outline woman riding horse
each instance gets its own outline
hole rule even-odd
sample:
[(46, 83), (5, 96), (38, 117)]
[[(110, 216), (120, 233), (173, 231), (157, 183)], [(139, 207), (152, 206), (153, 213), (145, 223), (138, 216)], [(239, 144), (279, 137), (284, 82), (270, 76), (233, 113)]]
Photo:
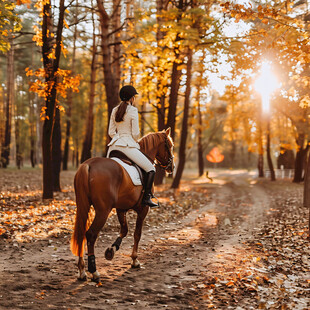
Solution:
[(159, 206), (150, 199), (153, 198), (152, 189), (155, 173), (154, 165), (150, 161), (140, 150), (140, 145), (136, 142), (140, 135), (138, 110), (135, 106), (135, 97), (138, 93), (134, 87), (130, 85), (127, 85), (122, 87), (119, 93), (120, 98), (122, 101), (119, 105), (112, 110), (108, 132), (113, 141), (108, 144), (109, 148), (107, 156), (108, 158), (111, 151), (116, 150), (120, 151), (126, 155), (130, 159), (134, 162), (146, 172), (145, 187), (144, 196), (142, 200), (142, 204), (152, 207), (156, 207)]
[[(168, 173), (172, 173), (174, 168), (173, 151), (173, 142), (170, 136), (170, 128), (156, 133), (150, 133), (136, 142), (139, 130), (137, 109), (133, 106), (136, 90), (132, 87), (125, 86), (120, 92), (122, 103), (113, 110), (109, 129), (109, 133), (113, 137), (109, 149), (109, 154), (113, 149), (121, 151), (148, 172), (146, 195), (142, 204), (142, 186), (134, 185), (129, 175), (123, 167), (115, 161), (109, 158), (98, 157), (90, 158), (80, 165), (74, 179), (74, 184), (77, 208), (73, 235), (71, 241), (71, 249), (73, 254), (79, 257), (78, 263), (79, 275), (79, 280), (86, 280), (85, 263), (83, 258), (85, 241), (87, 242), (88, 270), (92, 275), (94, 281), (100, 282), (100, 275), (96, 268), (95, 251), (95, 243), (99, 233), (105, 224), (112, 209), (116, 210), (121, 229), (118, 237), (111, 247), (107, 248), (105, 255), (106, 259), (112, 259), (128, 232), (126, 216), (128, 210), (133, 210), (137, 213), (137, 217), (134, 235), (134, 243), (131, 256), (132, 260), (132, 267), (139, 267), (138, 254), (138, 245), (141, 237), (143, 222), (149, 210), (149, 206), (157, 206), (151, 200), (151, 190), (154, 177), (154, 168), (152, 163), (156, 163)], [(95, 216), (91, 223), (89, 216), (91, 205), (95, 211)]]

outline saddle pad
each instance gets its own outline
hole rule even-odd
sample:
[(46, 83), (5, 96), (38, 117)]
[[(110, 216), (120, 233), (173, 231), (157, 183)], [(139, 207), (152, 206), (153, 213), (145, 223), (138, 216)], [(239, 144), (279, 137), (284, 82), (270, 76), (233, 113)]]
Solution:
[(113, 157), (109, 158), (115, 161), (121, 165), (127, 172), (131, 178), (132, 181), (134, 185), (142, 185), (141, 179), (137, 169), (133, 166), (129, 165), (125, 163), (121, 160), (120, 159), (115, 157)]

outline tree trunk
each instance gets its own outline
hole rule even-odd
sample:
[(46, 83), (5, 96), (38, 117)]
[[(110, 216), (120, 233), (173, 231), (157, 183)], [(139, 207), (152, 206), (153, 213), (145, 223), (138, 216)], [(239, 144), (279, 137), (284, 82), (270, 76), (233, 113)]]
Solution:
[(79, 158), (79, 147), (78, 149), (79, 142), (77, 137), (76, 142), (76, 148), (75, 165), (76, 169), (79, 165), (79, 161), (80, 163)]
[(235, 164), (236, 150), (236, 143), (233, 137), (233, 140), (231, 142), (230, 157), (230, 166), (233, 168), (235, 168)]
[[(165, 118), (166, 110), (165, 106), (166, 96), (165, 92), (159, 91), (164, 89), (167, 85), (163, 85), (163, 78), (166, 72), (162, 71), (158, 77), (157, 86), (157, 125), (157, 130), (160, 131), (165, 129)], [(161, 41), (164, 37), (165, 33), (162, 29), (163, 20), (162, 19), (162, 12), (167, 9), (168, 1), (158, 0), (156, 2), (157, 17), (156, 17), (158, 26), (156, 36), (157, 46), (162, 48), (163, 51), (164, 47), (162, 45)], [(156, 167), (156, 173), (154, 183), (156, 185), (162, 184), (165, 176), (165, 172), (161, 167)], [(160, 60), (160, 57), (157, 58)]]
[[(175, 60), (174, 60), (172, 69), (170, 89), (169, 106), (168, 117), (167, 121), (166, 128), (171, 127), (171, 136), (174, 141), (175, 135), (176, 117), (178, 98), (178, 94), (180, 86), (181, 72), (179, 69), (181, 56), (181, 51), (177, 45), (174, 49)], [(183, 13), (186, 8), (187, 3), (183, 0), (179, 0), (179, 2), (175, 2), (176, 6), (178, 10), (178, 15), (176, 19), (176, 24), (181, 20)], [(175, 40), (176, 42), (181, 40), (178, 32)]]
[(30, 159), (32, 168), (34, 168), (36, 164), (36, 149), (35, 145), (36, 139), (36, 128), (35, 113), (35, 109), (33, 99), (33, 95), (35, 95), (31, 92), (28, 92), (29, 104), (29, 117), (30, 137)]
[(260, 177), (264, 177), (264, 158), (263, 156), (264, 152), (263, 148), (263, 144), (262, 131), (261, 124), (259, 121), (258, 128), (258, 135), (259, 133), (258, 140), (258, 149), (259, 147), (258, 154), (258, 166), (257, 164), (258, 170), (258, 176)]
[(179, 161), (175, 178), (174, 179), (172, 184), (172, 188), (178, 188), (179, 186), (182, 175), (184, 169), (186, 157), (186, 145), (188, 130), (189, 107), (190, 105), (191, 82), (192, 72), (191, 73), (192, 68), (192, 50), (188, 49), (187, 58), (187, 74), (186, 87), (184, 103), (184, 108), (182, 126), (181, 139), (179, 149)]
[(258, 166), (257, 164), (258, 172), (258, 177), (264, 177), (264, 161), (263, 154), (259, 154), (258, 157)]
[(62, 158), (61, 155), (61, 133), (60, 116), (60, 112), (58, 108), (56, 108), (55, 115), (53, 132), (52, 143), (53, 143), (52, 148), (52, 156), (53, 178), (53, 191), (61, 191), (60, 184), (60, 175)]
[(145, 120), (146, 104), (144, 100), (142, 102), (141, 110), (141, 114), (140, 112), (141, 115), (140, 130), (142, 138), (145, 134), (145, 126), (146, 118)]
[[(43, 146), (42, 148), (43, 134), (43, 121), (42, 123), (39, 117), (36, 117), (36, 141), (37, 139), (36, 148), (36, 160), (38, 164), (42, 164), (43, 162), (43, 156), (42, 152)], [(37, 108), (36, 109), (36, 115), (40, 115), (41, 111), (41, 107), (37, 96), (35, 96), (35, 100)]]
[[(113, 108), (118, 104), (119, 100), (118, 95), (120, 83), (120, 44), (114, 42), (114, 49), (111, 43), (111, 37), (115, 38), (113, 39), (119, 38), (119, 31), (122, 29), (114, 28), (119, 25), (120, 11), (120, 3), (115, 0), (113, 2), (113, 15), (110, 17), (107, 13), (102, 1), (103, 0), (97, 0), (98, 12), (100, 17), (101, 39), (101, 45), (103, 60), (104, 84), (105, 88), (108, 111), (108, 118), (109, 120)], [(112, 37), (108, 31), (115, 32)], [(107, 142), (109, 141), (109, 137), (107, 137)]]
[[(69, 148), (69, 143), (71, 128), (71, 103), (69, 106), (69, 103), (66, 111), (67, 122), (66, 120), (66, 131), (64, 148), (63, 159), (63, 169), (64, 171), (68, 170), (68, 166)], [(68, 103), (69, 101), (69, 99), (70, 95), (68, 95)], [(71, 92), (70, 89), (69, 92)]]
[(304, 187), (303, 204), (304, 206), (309, 208), (309, 213), (308, 236), (310, 236), (310, 151), (308, 157), (307, 161), (305, 174), (304, 183)]
[(16, 114), (17, 113), (15, 120), (15, 135), (16, 153), (16, 165), (19, 170), (21, 167), (21, 158), (20, 141), (20, 120), (18, 118), (18, 114), (16, 110)]
[(13, 108), (14, 84), (14, 55), (13, 44), (11, 44), (11, 47), (7, 54), (7, 82), (6, 105), (6, 115), (5, 128), (4, 141), (1, 154), (2, 165), (5, 169), (9, 164), (10, 151), (11, 137), (12, 115)]
[(0, 129), (0, 167), (2, 167), (2, 159), (1, 157), (2, 153), (2, 149), (4, 146), (4, 140), (5, 122), (5, 91), (4, 87), (2, 87), (1, 98), (0, 102), (1, 108), (0, 112), (1, 116)]
[[(57, 84), (57, 73), (59, 66), (61, 51), (62, 33), (64, 21), (64, 13), (65, 9), (64, 4), (64, 0), (59, 0), (59, 15), (56, 38), (55, 58), (52, 60), (48, 57), (52, 50), (53, 44), (49, 37), (49, 33), (52, 33), (53, 25), (52, 26), (51, 6), (50, 2), (44, 4), (43, 11), (42, 36), (43, 43), (42, 50), (43, 61), (46, 77), (46, 83), (51, 84), (51, 89), (47, 96), (45, 101), (46, 107), (46, 115), (43, 127), (43, 140), (42, 144), (43, 162), (43, 199), (48, 199), (53, 198), (53, 190), (58, 187), (59, 181), (60, 163), (55, 162), (59, 159), (59, 150), (57, 144), (60, 140), (60, 116), (59, 111), (56, 106)], [(59, 172), (56, 170), (53, 174), (53, 169), (58, 170), (59, 165)], [(53, 155), (58, 157), (53, 160)], [(54, 135), (54, 128), (55, 130), (55, 138)], [(57, 149), (52, 149), (57, 147)]]
[(175, 137), (176, 115), (178, 99), (178, 93), (180, 85), (181, 71), (177, 68), (180, 64), (176, 62), (179, 58), (179, 54), (176, 54), (176, 59), (173, 64), (171, 78), (170, 92), (169, 103), (168, 117), (166, 127), (170, 127), (171, 129), (171, 136), (174, 141)]
[[(98, 10), (100, 18), (101, 34), (101, 46), (103, 57), (103, 63), (104, 81), (108, 111), (108, 118), (109, 120), (113, 108), (117, 105), (119, 101), (118, 94), (120, 82), (120, 48), (119, 44), (115, 44), (115, 47), (112, 51), (113, 45), (110, 45), (110, 37), (109, 28), (111, 32), (116, 31), (114, 38), (121, 29), (117, 30), (116, 26), (119, 25), (120, 11), (120, 3), (113, 0), (113, 11), (114, 15), (111, 17), (108, 15), (104, 7), (102, 0), (97, 0)], [(109, 141), (109, 137), (107, 134), (107, 144)]]
[(197, 93), (197, 101), (198, 107), (197, 105), (198, 113), (198, 121), (197, 138), (198, 160), (198, 168), (199, 176), (202, 176), (204, 173), (204, 159), (203, 154), (202, 135), (202, 127), (203, 129), (202, 120), (202, 115), (200, 105), (200, 101), (199, 103), (200, 97), (200, 86), (198, 86)]
[(306, 154), (307, 150), (307, 149), (304, 148), (305, 136), (305, 134), (303, 133), (299, 133), (297, 138), (296, 141), (298, 148), (296, 155), (295, 162), (295, 168), (293, 182), (295, 183), (299, 183), (303, 181), (304, 158)]
[(266, 152), (268, 165), (270, 172), (271, 181), (275, 181), (276, 180), (275, 173), (273, 165), (271, 156), (270, 143), (270, 120), (268, 120), (267, 127), (267, 141)]
[(94, 17), (93, 20), (93, 35), (92, 58), (91, 69), (90, 92), (90, 96), (88, 114), (87, 124), (85, 137), (84, 139), (82, 152), (81, 159), (81, 163), (90, 158), (91, 158), (91, 153), (93, 138), (94, 116), (95, 88), (96, 90), (96, 78), (97, 56), (97, 50), (95, 26)]
[[(157, 116), (158, 114), (157, 121), (157, 127), (158, 131), (165, 129), (165, 96), (163, 95), (159, 98), (159, 105), (160, 105), (157, 109)], [(166, 173), (165, 172), (162, 168), (158, 167), (156, 167), (156, 172), (154, 182), (155, 185), (158, 185), (163, 184), (163, 181)]]
[[(70, 136), (71, 132), (71, 117), (72, 111), (73, 93), (72, 88), (68, 90), (67, 100), (66, 121), (66, 131), (64, 148), (63, 161), (63, 169), (64, 171), (68, 170), (69, 145)], [(76, 6), (74, 16), (74, 22), (75, 26), (74, 26), (72, 55), (71, 72), (73, 76), (75, 72), (76, 55), (76, 51), (77, 29), (77, 25), (78, 21), (77, 19), (78, 11), (77, 13), (78, 4), (78, 0), (76, 0)]]
[[(34, 168), (36, 164), (36, 149), (35, 145), (36, 139), (36, 119), (35, 114), (34, 97), (34, 93), (29, 91), (28, 92), (29, 112), (29, 118), (30, 138), (30, 159), (32, 168)], [(31, 45), (31, 65), (33, 68), (33, 45)]]
[[(157, 130), (160, 131), (165, 129), (165, 118), (166, 110), (165, 106), (166, 94), (163, 90), (167, 85), (163, 83), (165, 72), (161, 69), (157, 82), (157, 118)], [(165, 46), (162, 45), (162, 40), (165, 36), (165, 32), (162, 28), (163, 21), (162, 16), (163, 10), (167, 10), (168, 1), (158, 0), (156, 2), (156, 7), (157, 13), (156, 17), (158, 26), (157, 30), (156, 35), (157, 46), (164, 50)], [(158, 57), (157, 61), (161, 61), (161, 57)]]

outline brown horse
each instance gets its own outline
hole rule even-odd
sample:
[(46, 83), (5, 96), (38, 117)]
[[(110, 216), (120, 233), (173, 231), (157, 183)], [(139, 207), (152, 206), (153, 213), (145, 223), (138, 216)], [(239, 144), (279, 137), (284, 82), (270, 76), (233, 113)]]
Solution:
[[(136, 225), (134, 235), (134, 244), (132, 254), (132, 267), (139, 267), (140, 265), (137, 259), (138, 244), (141, 237), (143, 223), (150, 207), (141, 204), (143, 191), (143, 187), (133, 185), (130, 177), (123, 167), (113, 160), (106, 158), (101, 158), (97, 157), (85, 161), (79, 168), (75, 176), (74, 183), (77, 208), (74, 230), (71, 242), (71, 250), (73, 254), (79, 257), (78, 263), (79, 275), (79, 280), (86, 280), (85, 265), (83, 257), (85, 237), (87, 241), (88, 263), (88, 270), (92, 275), (94, 281), (99, 282), (100, 276), (96, 268), (94, 250), (95, 242), (100, 231), (103, 227), (112, 209), (116, 208), (117, 214), (121, 227), (119, 236), (110, 248), (105, 251), (105, 257), (110, 260), (114, 257), (114, 252), (118, 250), (123, 238), (127, 235), (128, 229), (127, 225), (126, 214), (129, 209), (135, 210), (137, 214)], [(174, 168), (173, 157), (173, 142), (170, 136), (170, 128), (163, 131), (146, 135), (139, 142), (141, 150), (155, 163), (165, 169), (168, 173), (172, 173)], [(89, 228), (87, 229), (88, 216), (91, 204), (95, 211), (95, 217)]]

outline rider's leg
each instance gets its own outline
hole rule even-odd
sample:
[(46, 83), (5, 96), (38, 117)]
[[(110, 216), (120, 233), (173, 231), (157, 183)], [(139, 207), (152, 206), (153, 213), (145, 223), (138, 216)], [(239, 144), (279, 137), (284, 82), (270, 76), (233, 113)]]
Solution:
[(150, 206), (151, 207), (155, 207), (159, 205), (155, 203), (150, 199), (153, 197), (152, 192), (152, 188), (154, 180), (155, 174), (155, 168), (148, 158), (138, 149), (136, 148), (126, 147), (116, 146), (112, 149), (116, 149), (121, 151), (125, 154), (140, 167), (145, 171), (146, 171), (145, 190), (144, 196), (142, 202), (142, 203)]
[(158, 204), (153, 202), (151, 199), (153, 197), (152, 190), (155, 174), (155, 170), (154, 172), (153, 170), (146, 173), (145, 187), (145, 191), (144, 196), (142, 202), (142, 204), (147, 205), (151, 207), (157, 207), (158, 205)]

